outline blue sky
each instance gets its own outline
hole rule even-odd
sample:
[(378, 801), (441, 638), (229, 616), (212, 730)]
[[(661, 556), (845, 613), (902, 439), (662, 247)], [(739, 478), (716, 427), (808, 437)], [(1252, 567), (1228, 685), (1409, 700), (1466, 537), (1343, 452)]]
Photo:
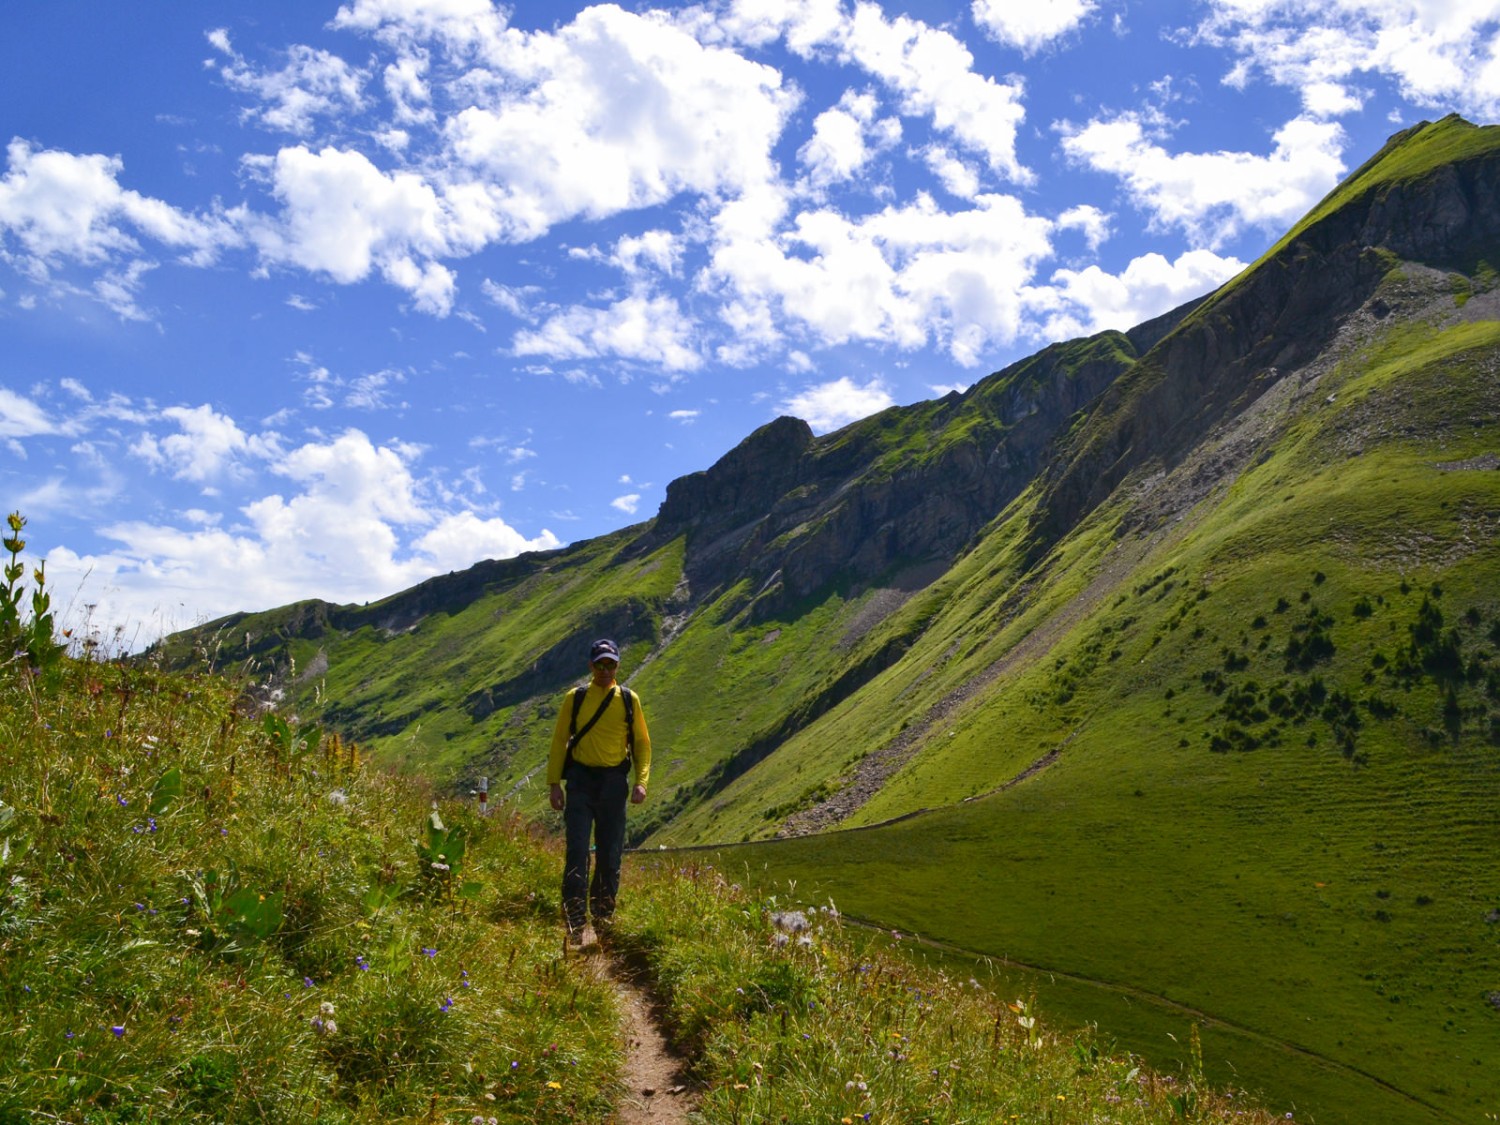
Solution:
[(223, 614), (311, 598), (369, 601), (473, 562), (594, 536), (653, 515), (670, 479), (708, 466), (758, 425), (790, 412), (824, 433), (877, 410), (947, 393), (1059, 339), (1137, 323), (1227, 281), (1399, 128), (1454, 111), (1486, 124), (1500, 105), (1499, 0), (1211, 0), (1159, 3), (1095, 0), (851, 3), (840, 0), (736, 0), (688, 5), (489, 4), (488, 0), (209, 0), (151, 5), (23, 0), (7, 5), (0, 70), (0, 503), (30, 518), (29, 545), (75, 624), (125, 648)]

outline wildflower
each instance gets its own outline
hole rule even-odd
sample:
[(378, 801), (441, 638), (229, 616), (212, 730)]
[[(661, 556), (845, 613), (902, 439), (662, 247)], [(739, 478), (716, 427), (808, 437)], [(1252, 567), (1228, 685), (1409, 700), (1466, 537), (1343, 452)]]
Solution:
[(438, 952), (436, 948), (425, 947), (420, 951), (429, 958), (435, 958)]
[(342, 789), (335, 789), (327, 794), (327, 800), (332, 804), (336, 806), (343, 806), (347, 804), (348, 800), (347, 794)]
[(117, 798), (118, 804), (122, 807), (127, 807), (129, 803), (128, 799), (123, 795), (119, 795)]
[(370, 971), (370, 965), (362, 954), (357, 955), (355, 960), (356, 968), (361, 971)]
[(550, 1089), (562, 1089), (562, 1084), (557, 1081), (550, 1081), (545, 1085)]
[(75, 1033), (68, 1029), (65, 1033), (65, 1039), (71, 1040), (75, 1037)]
[(319, 1009), (321, 1016), (330, 1017), (335, 1014), (335, 1008), (334, 1004), (328, 1001), (324, 1001), (319, 1005)]
[(519, 1068), (519, 1061), (512, 1060), (510, 1064), (510, 1069), (513, 1071)]
[(123, 1037), (126, 1031), (125, 1025), (112, 1025), (110, 1029), (115, 1038), (118, 1039)]
[(770, 914), (770, 922), (778, 929), (790, 933), (799, 933), (810, 929), (811, 925), (806, 915), (800, 911), (774, 913)]
[(451, 870), (450, 865), (444, 863), (433, 861), (430, 866), (434, 871), (443, 872), (447, 872)]
[(454, 1002), (451, 997), (446, 997), (443, 1002), (439, 1006), (441, 1011), (445, 1013), (451, 1010)]
[(303, 977), (303, 988), (311, 988), (315, 987), (315, 983), (313, 979), (309, 977)]

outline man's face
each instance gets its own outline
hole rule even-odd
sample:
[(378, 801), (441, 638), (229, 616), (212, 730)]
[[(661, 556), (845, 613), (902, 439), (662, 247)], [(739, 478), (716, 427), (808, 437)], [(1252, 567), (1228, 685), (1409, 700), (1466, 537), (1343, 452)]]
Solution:
[(608, 686), (614, 682), (617, 668), (617, 662), (607, 659), (601, 659), (590, 663), (594, 682), (602, 686)]

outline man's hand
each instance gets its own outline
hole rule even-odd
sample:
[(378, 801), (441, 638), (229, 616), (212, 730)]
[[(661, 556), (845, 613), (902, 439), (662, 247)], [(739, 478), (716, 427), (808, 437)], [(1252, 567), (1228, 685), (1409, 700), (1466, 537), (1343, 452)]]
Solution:
[(631, 801), (634, 804), (640, 804), (645, 801), (647, 793), (645, 786), (637, 783), (632, 790)]
[(557, 783), (552, 783), (550, 787), (549, 797), (551, 806), (555, 811), (563, 811), (565, 807), (565, 798), (563, 789), (561, 785)]

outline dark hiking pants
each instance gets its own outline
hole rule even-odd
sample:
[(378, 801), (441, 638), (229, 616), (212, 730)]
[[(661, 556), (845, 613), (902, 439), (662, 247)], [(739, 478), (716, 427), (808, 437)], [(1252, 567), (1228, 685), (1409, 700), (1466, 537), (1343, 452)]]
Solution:
[[(564, 818), (566, 849), (562, 888), (564, 910), (568, 928), (576, 933), (584, 927), (586, 903), (596, 925), (611, 920), (617, 898), (626, 824), (626, 807), (629, 790), (629, 766), (606, 768), (587, 767), (575, 762), (567, 768)], [(591, 836), (595, 849), (593, 879), (589, 882), (589, 864)]]

